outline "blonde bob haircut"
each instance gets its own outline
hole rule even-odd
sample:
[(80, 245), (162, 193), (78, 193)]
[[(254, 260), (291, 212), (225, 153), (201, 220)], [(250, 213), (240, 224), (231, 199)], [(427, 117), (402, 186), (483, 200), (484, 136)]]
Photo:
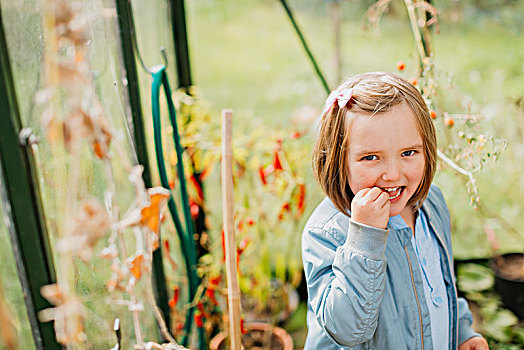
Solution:
[(314, 174), (324, 192), (341, 212), (349, 216), (348, 211), (351, 207), (351, 202), (354, 196), (350, 188), (348, 179), (349, 171), (347, 164), (350, 133), (346, 116), (348, 111), (367, 114), (371, 117), (376, 114), (383, 113), (405, 101), (413, 112), (417, 122), (417, 126), (423, 141), (423, 152), (425, 160), (425, 167), (423, 177), (416, 191), (407, 203), (415, 211), (421, 206), (429, 191), (436, 168), (437, 151), (435, 130), (426, 104), (419, 91), (410, 83), (397, 75), (385, 72), (372, 72), (358, 75), (348, 79), (335, 90), (341, 92), (347, 89), (353, 89), (350, 101), (342, 108), (336, 102), (326, 110), (321, 116), (318, 135), (312, 159)]

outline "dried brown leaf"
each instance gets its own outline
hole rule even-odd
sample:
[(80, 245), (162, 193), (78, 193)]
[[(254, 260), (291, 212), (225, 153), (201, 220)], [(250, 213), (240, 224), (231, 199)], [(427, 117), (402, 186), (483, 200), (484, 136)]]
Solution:
[(39, 317), (42, 322), (47, 322), (54, 321), (54, 327), (57, 341), (63, 344), (76, 344), (86, 341), (86, 336), (83, 330), (83, 323), (86, 316), (86, 312), (84, 307), (80, 301), (74, 295), (66, 295), (57, 284), (47, 285), (41, 288), (41, 294), (56, 307), (46, 309), (39, 312)]
[(165, 207), (170, 196), (170, 191), (162, 187), (155, 187), (147, 190), (150, 197), (150, 201), (149, 205), (143, 207), (141, 211), (142, 217), (139, 223), (144, 226), (149, 228), (152, 232), (157, 233), (159, 232), (161, 218), (161, 214)]

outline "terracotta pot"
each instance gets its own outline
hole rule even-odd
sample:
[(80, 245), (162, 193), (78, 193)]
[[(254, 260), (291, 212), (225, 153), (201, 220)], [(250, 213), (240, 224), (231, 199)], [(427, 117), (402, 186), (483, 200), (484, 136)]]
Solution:
[[(279, 347), (274, 349), (293, 350), (293, 342), (291, 336), (283, 329), (279, 327), (273, 326), (267, 323), (257, 322), (251, 322), (244, 325), (247, 332), (246, 334), (242, 336), (242, 343), (244, 344), (246, 338), (249, 339), (253, 332), (263, 333), (270, 332), (272, 333), (272, 340), (277, 342)], [(225, 332), (221, 332), (212, 339), (209, 345), (210, 350), (217, 350), (226, 349), (227, 334)]]
[(523, 261), (523, 253), (511, 253), (495, 257), (490, 261), (490, 265), (495, 274), (495, 289), (500, 295), (505, 306), (517, 315), (521, 320), (524, 319), (524, 276), (513, 273), (508, 273), (508, 267), (512, 265), (514, 270), (520, 264), (521, 268)]

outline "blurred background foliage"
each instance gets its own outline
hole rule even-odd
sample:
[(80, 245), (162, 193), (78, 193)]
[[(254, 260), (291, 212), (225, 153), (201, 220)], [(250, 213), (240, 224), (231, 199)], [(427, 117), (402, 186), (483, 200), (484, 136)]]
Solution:
[[(439, 33), (433, 33), (434, 62), (445, 104), (435, 121), (439, 134), (440, 147), (481, 135), (506, 140), (508, 147), (497, 162), (487, 162), (476, 176), (480, 194), (480, 210), (473, 209), (463, 176), (446, 167), (439, 172), (435, 181), (443, 190), (452, 214), (454, 253), (456, 259), (489, 258), (493, 252), (493, 242), (488, 242), (485, 231), (495, 232), (497, 252), (523, 252), (524, 246), (523, 234), (524, 162), (524, 0), (470, 0), (456, 1), (434, 0), (432, 4), (438, 11)], [(249, 143), (243, 143), (246, 135), (267, 133), (265, 160), (269, 163), (275, 139), (302, 149), (295, 154), (308, 155), (313, 147), (314, 137), (313, 124), (327, 96), (313, 70), (279, 1), (273, 0), (186, 0), (189, 47), (195, 94), (204, 113), (218, 128), (221, 108), (231, 108), (234, 112), (234, 136), (249, 152)], [(367, 71), (394, 71), (411, 80), (419, 75), (415, 43), (403, 1), (393, 0), (376, 26), (370, 24), (366, 13), (375, 0), (341, 1), (341, 76), (337, 77), (333, 22), (330, 7), (334, 1), (288, 0), (298, 22), (331, 88), (335, 88), (343, 77)], [(42, 2), (34, 0), (14, 1), (1, 0), (9, 47), (24, 124), (39, 132), (41, 112), (32, 97), (41, 85), (43, 47), (40, 15)], [(93, 26), (90, 59), (98, 92), (117, 132), (114, 136), (125, 144), (126, 134), (124, 125), (125, 109), (117, 57), (118, 48), (113, 0), (87, 2), (91, 12), (100, 15)], [(161, 64), (160, 45), (167, 48), (169, 62), (168, 73), (172, 82), (176, 82), (172, 42), (166, 0), (156, 0), (145, 2), (137, 0), (133, 3), (139, 49), (147, 65)], [(105, 308), (105, 275), (98, 268), (79, 264), (77, 290), (93, 315), (86, 329), (92, 348), (107, 347), (114, 341), (109, 322), (118, 307)], [(56, 216), (64, 194), (55, 192), (60, 186), (59, 175), (64, 169), (61, 164), (51, 161), (53, 154), (43, 142), (37, 153), (46, 212), (51, 232), (55, 232), (63, 219)], [(313, 179), (309, 163), (302, 160), (296, 171), (306, 184), (305, 212), (298, 223), (295, 219), (278, 234), (283, 241), (296, 242), (288, 237), (299, 239), (304, 222), (323, 196)], [(221, 215), (219, 175), (216, 167), (205, 188), (210, 218), (210, 233), (214, 249), (220, 250)], [(499, 319), (493, 311), (499, 304), (496, 300), (485, 302), (488, 319), (499, 323), (490, 336), (495, 337), (492, 346), (506, 349), (519, 348), (503, 343), (508, 339), (507, 330), (516, 320), (505, 314)], [(9, 262), (0, 264), (2, 279), (6, 299), (13, 305), (22, 305), (12, 255), (2, 253)], [(101, 165), (87, 160), (83, 165), (86, 175), (81, 192), (102, 198)], [(302, 303), (285, 327), (292, 332), (297, 346), (302, 345), (305, 334), (305, 307)], [(141, 95), (148, 136), (152, 135), (150, 116), (150, 75), (139, 71)], [(443, 124), (445, 114), (480, 114), (483, 119), (471, 129), (459, 118), (451, 129)], [(485, 281), (480, 291), (466, 284), (463, 289), (473, 299), (483, 303), (487, 298), (473, 293), (490, 292), (491, 284)], [(124, 186), (127, 173), (118, 171), (122, 186), (116, 199), (126, 204), (132, 192)], [(294, 242), (287, 251), (287, 261), (300, 262), (300, 246)], [(25, 337), (29, 334), (27, 321), (21, 312), (16, 321)], [(184, 279), (168, 267), (168, 283), (170, 287)], [(164, 237), (177, 242), (168, 221)], [(153, 334), (154, 322), (149, 314), (146, 333)], [(294, 133), (308, 131), (298, 142), (291, 142)], [(269, 213), (278, 211), (273, 202), (265, 201)], [(7, 230), (2, 226), (0, 231), (2, 242), (7, 242)], [(175, 243), (172, 254), (181, 261), (179, 248)], [(406, 69), (398, 73), (396, 64), (404, 61)], [(256, 245), (251, 245), (245, 255), (254, 255)], [(0, 244), (2, 251), (10, 249), (10, 244)], [(154, 155), (151, 136), (149, 154)], [(271, 250), (279, 244), (277, 240), (270, 245)]]
[[(477, 114), (484, 118), (473, 130), (476, 135), (490, 135), (507, 142), (509, 146), (495, 165), (488, 164), (477, 174), (481, 203), (490, 211), (479, 213), (472, 207), (462, 177), (449, 169), (438, 174), (436, 181), (445, 193), (453, 217), (455, 258), (489, 257), (492, 252), (483, 232), (486, 224), (494, 227), (500, 242), (500, 251), (522, 251), (523, 245), (522, 234), (511, 231), (508, 227), (520, 228), (524, 222), (521, 216), (524, 191), (522, 172), (523, 168), (524, 102), (524, 48), (521, 44), (524, 26), (524, 1), (432, 1), (438, 12), (440, 32), (433, 35), (434, 61), (443, 95), (450, 96), (443, 112)], [(201, 91), (200, 95), (209, 102), (213, 114), (218, 115), (220, 108), (226, 107), (234, 109), (237, 124), (251, 123), (253, 118), (261, 118), (269, 125), (288, 128), (303, 111), (301, 107), (308, 106), (320, 111), (326, 96), (279, 2), (275, 1), (229, 1), (207, 0), (188, 3), (188, 19), (191, 56), (195, 83)], [(396, 71), (396, 62), (404, 61), (407, 69), (399, 73), (409, 79), (416, 78), (418, 71), (415, 45), (403, 1), (393, 1), (377, 27), (371, 27), (367, 17), (367, 10), (375, 1), (341, 1), (341, 48), (342, 78), (365, 71)], [(295, 1), (289, 2), (331, 88), (337, 87), (333, 26), (328, 9), (330, 1)], [(317, 193), (308, 197), (308, 210), (313, 210), (321, 195)], [(447, 134), (456, 137), (461, 130), (460, 122)], [(441, 118), (436, 120), (437, 129), (444, 129)], [(441, 137), (439, 147), (445, 148), (447, 140)]]
[[(430, 2), (438, 10), (439, 32), (433, 31), (433, 61), (437, 74), (440, 98), (443, 104), (435, 121), (439, 137), (439, 148), (458, 152), (484, 138), (493, 138), (508, 145), (497, 161), (476, 159), (479, 171), (475, 173), (481, 202), (476, 210), (472, 204), (465, 177), (442, 164), (435, 181), (443, 191), (451, 211), (455, 260), (488, 259), (495, 253), (522, 252), (524, 248), (523, 225), (524, 167), (524, 48), (522, 44), (524, 24), (524, 1), (436, 1)], [(260, 120), (270, 128), (292, 129), (311, 120), (311, 113), (318, 115), (326, 96), (281, 6), (278, 1), (209, 1), (192, 2), (188, 4), (190, 46), (195, 82), (202, 98), (208, 102), (212, 114), (218, 116), (222, 107), (232, 108), (235, 112), (235, 126), (239, 135), (259, 126)], [(341, 15), (341, 77), (337, 77), (334, 28), (329, 7), (334, 1), (294, 1), (289, 2), (312, 50), (332, 89), (345, 77), (365, 71), (394, 71), (411, 80), (418, 76), (418, 57), (404, 2), (393, 1), (377, 25), (370, 24), (367, 11), (375, 1), (340, 1)], [(522, 342), (520, 328), (513, 327), (518, 321), (508, 310), (499, 309), (500, 301), (490, 286), (472, 297), (487, 305), (481, 310), (475, 309), (476, 327), (488, 337), (492, 348), (518, 349)], [(308, 164), (301, 169), (308, 180), (305, 220), (323, 196), (312, 178)], [(286, 325), (299, 345), (303, 341), (305, 309), (303, 303)], [(480, 121), (473, 126), (465, 119), (457, 118), (453, 127), (444, 126), (445, 114), (480, 115)], [(399, 73), (396, 66), (399, 61), (405, 63), (405, 69)], [(313, 147), (314, 131), (309, 134), (309, 149)], [(472, 159), (481, 151), (481, 146), (473, 149)], [(489, 242), (485, 231), (496, 234)], [(299, 256), (301, 247), (295, 247), (295, 257)]]

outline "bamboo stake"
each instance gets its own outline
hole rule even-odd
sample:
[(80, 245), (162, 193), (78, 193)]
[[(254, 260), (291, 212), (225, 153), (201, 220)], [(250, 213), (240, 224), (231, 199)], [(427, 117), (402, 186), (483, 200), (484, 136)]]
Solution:
[(232, 163), (232, 110), (222, 110), (222, 198), (225, 246), (226, 248), (226, 270), (228, 289), (229, 318), (230, 340), (231, 349), (236, 350), (241, 350), (240, 308), (240, 293), (238, 283), (235, 242), (234, 221), (234, 207), (233, 186)]

